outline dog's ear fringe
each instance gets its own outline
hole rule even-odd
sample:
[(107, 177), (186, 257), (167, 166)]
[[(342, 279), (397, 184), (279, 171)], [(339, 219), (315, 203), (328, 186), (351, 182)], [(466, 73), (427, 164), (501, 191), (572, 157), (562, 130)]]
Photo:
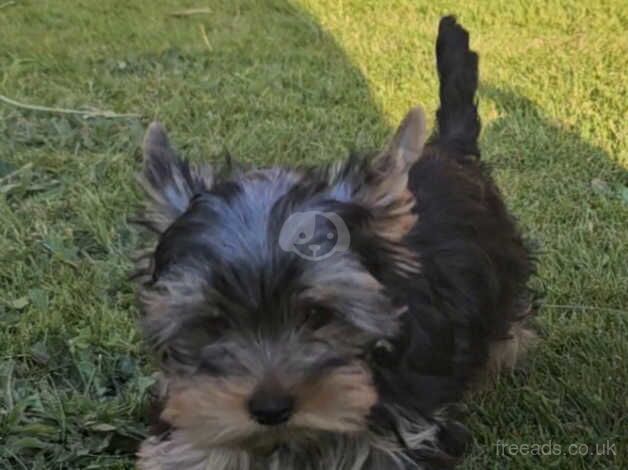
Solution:
[(425, 116), (421, 107), (417, 106), (411, 109), (405, 116), (388, 146), (371, 161), (368, 167), (368, 179), (365, 189), (359, 196), (368, 206), (379, 209), (388, 208), (387, 212), (406, 212), (408, 199), (407, 188), (409, 171), (421, 156), (426, 138), (425, 123)]
[[(210, 190), (214, 182), (214, 171), (211, 166), (192, 164), (178, 156), (170, 144), (164, 126), (158, 122), (152, 122), (148, 128), (143, 143), (143, 169), (135, 176), (145, 196), (138, 211), (127, 219), (129, 223), (141, 226), (158, 236), (167, 230), (179, 216), (186, 211), (193, 197), (198, 194)], [(128, 276), (142, 286), (152, 282), (154, 244), (146, 244), (143, 249), (137, 251), (131, 258), (136, 267)]]
[(424, 113), (419, 106), (411, 109), (404, 118), (388, 146), (381, 152), (373, 156), (361, 156), (353, 154), (342, 164), (329, 166), (327, 177), (332, 188), (331, 195), (343, 201), (350, 201), (367, 209), (371, 215), (369, 225), (371, 231), (383, 241), (399, 274), (410, 275), (420, 272), (421, 266), (416, 254), (406, 248), (402, 241), (419, 219), (414, 209), (416, 196), (407, 188), (410, 169), (421, 157), (426, 138)]
[(402, 271), (415, 272), (419, 270), (418, 260), (399, 243), (417, 222), (417, 216), (414, 211), (415, 197), (408, 188), (409, 171), (421, 156), (426, 138), (424, 113), (419, 106), (411, 109), (404, 118), (388, 146), (381, 152), (372, 157), (353, 155), (343, 164), (330, 166), (328, 175), (333, 197), (353, 202), (367, 209), (372, 216), (370, 223), (372, 231), (382, 239), (388, 241), (393, 252), (397, 252), (398, 257), (403, 265)]
[(142, 225), (156, 234), (161, 234), (187, 209), (191, 200), (195, 195), (210, 189), (214, 181), (214, 171), (209, 165), (194, 165), (179, 157), (170, 145), (165, 129), (159, 122), (152, 122), (149, 127), (144, 138), (143, 149), (144, 162), (142, 171), (138, 176), (138, 182), (145, 194), (144, 206), (138, 215), (132, 222)]

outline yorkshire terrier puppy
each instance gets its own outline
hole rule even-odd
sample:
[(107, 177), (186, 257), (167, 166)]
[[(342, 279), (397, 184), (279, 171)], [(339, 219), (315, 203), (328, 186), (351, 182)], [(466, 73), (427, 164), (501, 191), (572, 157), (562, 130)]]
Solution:
[(450, 16), (440, 21), (436, 52), (441, 97), (434, 132), (427, 139), (423, 112), (419, 107), (410, 110), (386, 149), (370, 156), (352, 156), (337, 165), (318, 169), (276, 168), (216, 173), (211, 167), (192, 165), (175, 154), (160, 123), (152, 123), (145, 137), (142, 182), (148, 198), (140, 222), (158, 235), (157, 245), (138, 260), (141, 324), (149, 345), (160, 362), (163, 380), (160, 419), (163, 426), (142, 444), (137, 468), (144, 470), (395, 470), (453, 468), (467, 446), (470, 437), (452, 407), (486, 372), (512, 366), (534, 335), (526, 325), (532, 299), (527, 285), (534, 268), (530, 253), (479, 155), (478, 140), (480, 125), (475, 98), (478, 81), (478, 56), (469, 49), (468, 33)]

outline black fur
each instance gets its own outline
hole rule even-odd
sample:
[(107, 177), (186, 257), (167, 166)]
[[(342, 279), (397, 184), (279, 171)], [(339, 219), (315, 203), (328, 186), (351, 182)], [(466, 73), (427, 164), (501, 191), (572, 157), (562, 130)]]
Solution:
[(481, 125), (475, 102), (475, 95), (478, 85), (478, 55), (469, 49), (469, 37), (468, 32), (458, 25), (453, 15), (442, 18), (439, 27), (439, 32), (436, 45), (437, 68), (439, 77), (439, 87), (440, 107), (437, 112), (437, 131), (431, 140), (451, 150), (450, 156), (456, 158), (464, 157), (468, 155), (480, 156), (477, 140), (479, 136)]

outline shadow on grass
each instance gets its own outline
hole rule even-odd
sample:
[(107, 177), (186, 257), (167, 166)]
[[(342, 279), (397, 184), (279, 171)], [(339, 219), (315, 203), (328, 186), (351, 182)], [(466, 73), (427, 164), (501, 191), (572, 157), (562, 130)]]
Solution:
[(481, 138), (485, 157), (492, 165), (514, 212), (521, 217), (523, 224), (540, 243), (543, 256), (542, 272), (548, 296), (553, 304), (570, 304), (594, 306), (604, 308), (622, 308), (628, 300), (619, 283), (621, 278), (622, 238), (621, 219), (616, 216), (626, 209), (627, 172), (603, 149), (584, 140), (575, 129), (571, 129), (545, 115), (535, 103), (511, 90), (485, 83), (480, 90), (480, 99), (494, 105), (498, 117), (485, 125)]
[[(622, 359), (628, 352), (624, 337), (628, 328), (628, 316), (624, 310), (628, 300), (622, 281), (624, 236), (617, 214), (626, 210), (625, 195), (626, 173), (605, 150), (589, 143), (576, 132), (552, 120), (531, 100), (507, 88), (484, 83), (480, 91), (481, 106), (494, 106), (498, 118), (487, 122), (482, 133), (483, 156), (493, 165), (495, 175), (512, 209), (532, 238), (539, 241), (539, 286), (546, 298), (538, 319), (543, 337), (525, 364), (512, 375), (502, 377), (494, 389), (484, 392), (469, 402), (476, 445), (463, 467), (468, 469), (502, 467), (528, 469), (555, 466), (562, 468), (618, 468), (624, 452), (595, 455), (595, 445), (607, 442), (619, 446), (623, 438), (625, 369)], [(497, 446), (499, 442), (521, 449), (521, 445), (540, 445), (561, 449), (562, 454), (514, 455)], [(592, 445), (590, 455), (568, 455), (569, 444)]]

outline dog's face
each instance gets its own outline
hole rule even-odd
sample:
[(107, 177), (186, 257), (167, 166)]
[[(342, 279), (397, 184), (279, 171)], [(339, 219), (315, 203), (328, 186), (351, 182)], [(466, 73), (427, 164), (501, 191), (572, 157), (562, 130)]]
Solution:
[(168, 379), (168, 393), (162, 419), (189, 434), (190, 440), (203, 447), (233, 447), (261, 451), (298, 440), (314, 439), (321, 433), (358, 433), (366, 430), (368, 414), (379, 398), (371, 372), (371, 350), (396, 335), (403, 306), (390, 297), (378, 279), (378, 265), (391, 263), (401, 273), (418, 269), (417, 261), (404, 249), (402, 239), (416, 219), (412, 212), (413, 197), (407, 190), (407, 172), (420, 154), (424, 140), (423, 114), (418, 108), (410, 111), (387, 150), (372, 159), (355, 159), (335, 168), (315, 171), (276, 169), (234, 173), (218, 180), (207, 167), (193, 168), (175, 156), (160, 125), (152, 125), (146, 136), (143, 183), (149, 197), (143, 222), (159, 234), (158, 244), (145, 259), (140, 296), (143, 327)]

